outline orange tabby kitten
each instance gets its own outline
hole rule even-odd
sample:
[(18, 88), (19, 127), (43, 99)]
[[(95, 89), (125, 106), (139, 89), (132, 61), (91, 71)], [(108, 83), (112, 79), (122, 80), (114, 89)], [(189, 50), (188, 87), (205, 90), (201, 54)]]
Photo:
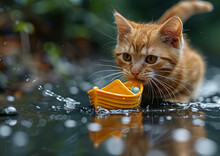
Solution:
[(114, 13), (118, 31), (118, 42), (114, 51), (115, 58), (118, 65), (121, 69), (125, 77), (129, 79), (133, 79), (135, 78), (143, 81), (144, 87), (144, 92), (143, 97), (156, 99), (161, 99), (168, 102), (176, 102), (185, 103), (196, 97), (196, 91), (203, 79), (205, 68), (205, 64), (201, 55), (194, 49), (190, 47), (188, 42), (184, 37), (183, 32), (182, 34), (183, 26), (182, 21), (186, 20), (191, 16), (196, 13), (211, 11), (213, 7), (211, 3), (202, 1), (182, 1), (167, 11), (157, 22), (151, 23), (136, 23), (125, 18), (117, 12)]

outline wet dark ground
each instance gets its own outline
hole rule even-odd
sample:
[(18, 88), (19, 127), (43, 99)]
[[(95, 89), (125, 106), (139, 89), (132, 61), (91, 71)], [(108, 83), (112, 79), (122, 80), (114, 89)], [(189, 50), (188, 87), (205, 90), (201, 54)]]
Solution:
[[(220, 155), (220, 107), (219, 70), (214, 67), (212, 76), (208, 76), (204, 86), (202, 87), (199, 98), (196, 102), (188, 104), (162, 104), (157, 107), (148, 106), (150, 107), (140, 110), (116, 110), (114, 111), (100, 110), (97, 115), (90, 106), (89, 100), (86, 91), (90, 85), (85, 80), (80, 86), (69, 85), (73, 87), (71, 89), (62, 85), (53, 85), (49, 84), (39, 87), (19, 100), (10, 96), (4, 97), (8, 100), (0, 105), (2, 109), (5, 106), (13, 106), (17, 109), (18, 115), (12, 116), (0, 116), (0, 155), (10, 156), (11, 155), (31, 155), (35, 156), (42, 155), (110, 155), (161, 156), (182, 155), (186, 156), (201, 155)], [(46, 91), (46, 89), (52, 90), (54, 92)], [(78, 105), (74, 100), (79, 101)]]

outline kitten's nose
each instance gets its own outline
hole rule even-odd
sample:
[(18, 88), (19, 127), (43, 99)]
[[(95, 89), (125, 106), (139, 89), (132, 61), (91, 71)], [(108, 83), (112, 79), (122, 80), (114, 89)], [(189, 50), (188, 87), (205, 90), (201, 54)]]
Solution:
[(139, 72), (131, 72), (133, 76), (134, 75), (136, 78), (139, 74)]

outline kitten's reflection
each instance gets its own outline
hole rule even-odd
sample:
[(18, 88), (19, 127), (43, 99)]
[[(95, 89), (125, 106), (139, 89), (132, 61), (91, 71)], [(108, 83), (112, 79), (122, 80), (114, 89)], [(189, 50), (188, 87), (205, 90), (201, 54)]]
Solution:
[(94, 142), (94, 146), (99, 146), (101, 142), (111, 137), (116, 138), (121, 138), (123, 141), (123, 152), (117, 154), (122, 155), (138, 156), (147, 155), (153, 156), (160, 155), (181, 155), (188, 156), (196, 155), (193, 146), (196, 140), (201, 137), (205, 137), (206, 132), (203, 124), (196, 124), (193, 122), (196, 118), (202, 120), (205, 115), (201, 112), (191, 112), (190, 110), (186, 110), (178, 113), (176, 112), (165, 114), (167, 113), (157, 113), (145, 114), (139, 113), (129, 114), (129, 116), (121, 115), (112, 115), (99, 118), (100, 117), (96, 116), (92, 119), (92, 123), (93, 122), (99, 123), (102, 127), (101, 131), (95, 132), (89, 132), (90, 136), (90, 139)]

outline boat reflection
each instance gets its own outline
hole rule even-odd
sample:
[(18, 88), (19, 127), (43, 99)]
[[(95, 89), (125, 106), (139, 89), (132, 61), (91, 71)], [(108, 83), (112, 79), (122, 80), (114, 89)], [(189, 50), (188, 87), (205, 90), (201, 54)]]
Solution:
[[(100, 131), (92, 132), (94, 131), (89, 131), (90, 138), (93, 142), (95, 147), (98, 147), (103, 141), (103, 144), (109, 153), (114, 155), (135, 156), (141, 156), (145, 155), (150, 156), (161, 156), (172, 155), (189, 156), (198, 155), (198, 150), (196, 153), (194, 145), (197, 140), (206, 136), (206, 131), (204, 127), (204, 113), (198, 111), (193, 113), (190, 108), (179, 112), (168, 112), (134, 113), (129, 114), (128, 116), (124, 115), (96, 116), (92, 117), (91, 122), (99, 123), (102, 127)], [(121, 145), (117, 144), (117, 140), (119, 140)], [(118, 148), (122, 148), (119, 151)], [(112, 154), (111, 150), (114, 151)]]
[(112, 136), (113, 137), (118, 138), (125, 137), (125, 136), (130, 130), (131, 129), (135, 129), (138, 131), (143, 131), (143, 125), (142, 120), (143, 118), (142, 113), (131, 113), (133, 114), (129, 114), (129, 116), (123, 115), (119, 115), (101, 116), (101, 117), (97, 115), (93, 118), (92, 117), (91, 122), (94, 122), (100, 124), (102, 128), (101, 130), (97, 132), (89, 131), (90, 139), (94, 142), (94, 146), (97, 147), (101, 144), (100, 143)]

